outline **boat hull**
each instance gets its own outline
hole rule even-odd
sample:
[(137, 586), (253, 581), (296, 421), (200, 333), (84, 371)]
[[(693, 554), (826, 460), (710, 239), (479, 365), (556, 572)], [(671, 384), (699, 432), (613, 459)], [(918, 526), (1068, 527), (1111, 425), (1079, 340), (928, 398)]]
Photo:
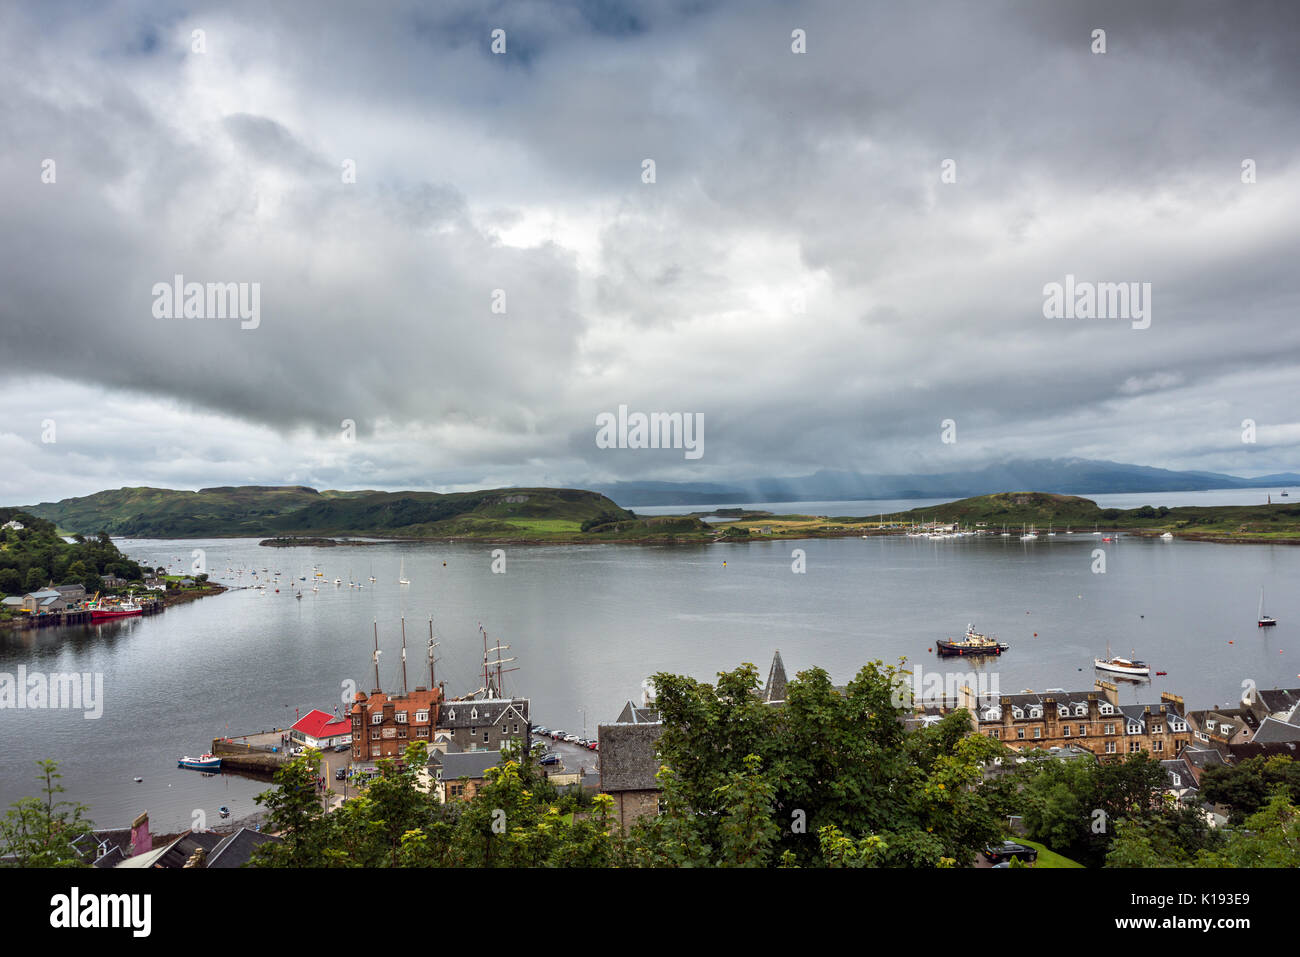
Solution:
[(961, 647), (945, 641), (940, 641), (935, 644), (940, 657), (952, 657), (956, 656), (967, 657), (999, 656), (1007, 649), (1001, 645), (986, 647)]
[(1150, 673), (1149, 667), (1142, 666), (1138, 667), (1125, 667), (1113, 665), (1098, 659), (1094, 659), (1094, 665), (1097, 670), (1120, 676), (1137, 677), (1149, 677)]
[(194, 759), (182, 759), (178, 760), (178, 768), (213, 772), (221, 770), (221, 758), (206, 759), (208, 760)]
[(137, 608), (130, 610), (103, 610), (95, 609), (91, 611), (91, 622), (98, 621), (137, 616), (142, 615), (142, 609)]

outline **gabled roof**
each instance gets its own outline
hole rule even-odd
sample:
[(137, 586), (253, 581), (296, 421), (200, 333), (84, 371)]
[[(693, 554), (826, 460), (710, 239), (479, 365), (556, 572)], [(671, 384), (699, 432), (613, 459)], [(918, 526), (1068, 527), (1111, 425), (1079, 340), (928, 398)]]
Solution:
[(658, 710), (651, 708), (637, 707), (630, 699), (624, 706), (615, 723), (639, 724), (644, 723), (656, 723), (660, 720)]
[(439, 714), (438, 727), (449, 729), (486, 726), (510, 720), (526, 724), (528, 719), (529, 699), (523, 698), (513, 699), (486, 699), (445, 702)]
[(124, 868), (149, 868), (182, 869), (196, 849), (201, 847), (209, 853), (223, 840), (223, 836), (214, 832), (191, 832), (183, 835), (164, 847), (130, 858), (117, 866)]

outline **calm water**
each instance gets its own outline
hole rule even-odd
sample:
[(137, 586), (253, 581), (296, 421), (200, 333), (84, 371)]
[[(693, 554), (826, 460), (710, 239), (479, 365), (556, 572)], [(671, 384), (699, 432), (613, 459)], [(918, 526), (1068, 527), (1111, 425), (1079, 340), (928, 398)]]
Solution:
[[(79, 712), (0, 710), (0, 805), (34, 792), (30, 774), (38, 757), (59, 759), (70, 796), (89, 804), (96, 824), (118, 827), (146, 808), (157, 830), (187, 827), (193, 809), (229, 805), (237, 817), (255, 810), (251, 797), (267, 785), (230, 774), (208, 777), (175, 768), (176, 757), (204, 751), (214, 735), (246, 733), (284, 724), (313, 707), (333, 711), (348, 680), (367, 691), (372, 685), (372, 621), (378, 620), (384, 686), (398, 686), (401, 615), (407, 616), (410, 686), (427, 680), (424, 651), (430, 614), (440, 641), (438, 675), (453, 695), (481, 685), (482, 642), (477, 623), (511, 646), (519, 670), (506, 676), (507, 690), (531, 696), (535, 721), (579, 733), (614, 718), (624, 700), (639, 696), (642, 678), (661, 669), (708, 678), (743, 661), (755, 662), (764, 678), (774, 649), (779, 648), (790, 673), (818, 664), (842, 682), (870, 659), (936, 662), (927, 650), (936, 638), (960, 634), (968, 622), (1011, 643), (1012, 649), (996, 663), (1001, 690), (1092, 687), (1094, 655), (1136, 653), (1169, 676), (1123, 691), (1125, 700), (1148, 702), (1170, 689), (1198, 708), (1235, 701), (1248, 677), (1263, 687), (1300, 687), (1299, 602), (1294, 584), (1300, 574), (1300, 547), (1219, 545), (1130, 539), (1107, 545), (1090, 535), (1059, 536), (1022, 544), (1017, 537), (936, 541), (900, 537), (678, 547), (544, 546), (506, 548), (506, 573), (492, 574), (490, 548), (476, 545), (383, 545), (318, 549), (262, 549), (253, 541), (119, 542), (126, 554), (156, 564), (188, 565), (192, 548), (204, 548), (212, 577), (232, 584), (240, 567), (283, 571), (279, 594), (242, 590), (180, 606), (157, 616), (80, 629), (34, 631), (0, 636), (0, 671), (103, 672), (106, 686), (103, 717), (85, 721)], [(1260, 586), (1279, 625), (1263, 632), (1254, 626)], [(310, 592), (313, 563), (345, 585)], [(1106, 548), (1107, 572), (1092, 574), (1094, 548)], [(793, 548), (806, 551), (806, 574), (791, 572)], [(308, 575), (301, 602), (285, 578)], [(396, 584), (403, 559), (410, 587)], [(353, 575), (367, 587), (357, 591), (346, 584)]]

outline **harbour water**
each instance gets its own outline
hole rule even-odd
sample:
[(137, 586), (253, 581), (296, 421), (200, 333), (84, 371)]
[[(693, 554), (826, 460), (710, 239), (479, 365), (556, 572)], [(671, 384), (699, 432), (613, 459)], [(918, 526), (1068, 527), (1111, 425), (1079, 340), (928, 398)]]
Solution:
[[(1125, 701), (1156, 702), (1162, 690), (1184, 695), (1189, 709), (1232, 703), (1248, 679), (1263, 687), (1300, 687), (1299, 600), (1300, 547), (1195, 543), (1123, 537), (1110, 545), (1089, 534), (1060, 534), (1025, 544), (1017, 536), (942, 540), (883, 537), (665, 547), (626, 545), (505, 547), (503, 572), (493, 572), (493, 546), (431, 543), (280, 549), (257, 546), (256, 540), (118, 542), (126, 554), (151, 564), (186, 568), (200, 548), (214, 580), (248, 584), (251, 569), (281, 571), (279, 592), (241, 589), (176, 607), (160, 615), (93, 626), (0, 633), (0, 671), (103, 673), (103, 716), (87, 721), (79, 711), (0, 710), (0, 805), (35, 792), (35, 760), (57, 758), (69, 799), (86, 802), (97, 825), (119, 827), (147, 808), (156, 831), (187, 828), (195, 810), (229, 805), (236, 819), (254, 811), (253, 796), (268, 784), (227, 774), (209, 777), (175, 768), (177, 757), (206, 750), (213, 735), (236, 735), (282, 726), (313, 707), (334, 711), (350, 688), (373, 686), (372, 622), (378, 623), (383, 686), (400, 687), (400, 626), (406, 616), (409, 685), (428, 682), (425, 650), (430, 615), (439, 641), (437, 675), (452, 696), (481, 686), (482, 626), (517, 658), (505, 689), (531, 697), (535, 722), (593, 737), (654, 671), (666, 670), (710, 680), (717, 671), (753, 661), (763, 677), (778, 647), (790, 674), (817, 664), (842, 682), (872, 659), (920, 663), (927, 671), (971, 667), (939, 662), (931, 652), (935, 639), (961, 635), (968, 623), (1011, 644), (1005, 656), (984, 663), (1002, 692), (1092, 687), (1094, 656), (1134, 653), (1168, 675), (1121, 689)], [(1277, 628), (1255, 626), (1260, 587)], [(1105, 572), (1095, 572), (1098, 549), (1105, 553)], [(397, 584), (402, 567), (411, 585)]]

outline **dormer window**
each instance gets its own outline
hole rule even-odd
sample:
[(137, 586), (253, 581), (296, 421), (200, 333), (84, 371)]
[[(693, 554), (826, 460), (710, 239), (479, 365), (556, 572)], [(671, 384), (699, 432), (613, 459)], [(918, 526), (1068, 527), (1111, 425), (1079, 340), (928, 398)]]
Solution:
[(429, 711), (425, 710), (416, 711), (416, 722), (427, 722), (429, 719)]
[(455, 709), (451, 709), (448, 713), (448, 717), (450, 721), (455, 721), (456, 717), (456, 713)]
[(395, 712), (395, 721), (398, 723), (407, 723), (407, 711)]
[(1058, 717), (1069, 717), (1069, 709), (1067, 705), (1061, 704), (1063, 705), (1058, 705)]
[(1023, 709), (1019, 706), (1013, 706), (1013, 710), (1012, 708), (1014, 718), (1018, 719), (1022, 719), (1024, 715)]
[(1104, 703), (1100, 705), (1100, 713), (1104, 715), (1109, 715), (1113, 713), (1113, 707), (1108, 703)]
[(1086, 716), (1087, 712), (1087, 704), (1079, 703), (1074, 706), (1074, 712), (1075, 716), (1080, 717)]
[(383, 716), (382, 712), (378, 712), (371, 715), (371, 720), (372, 724), (378, 725), (383, 723)]
[(478, 714), (476, 707), (471, 710), (470, 719), (473, 720), (477, 720)]
[(1041, 706), (1032, 706), (1030, 710), (1030, 717), (1034, 719), (1041, 718), (1042, 716), (1042, 710)]

